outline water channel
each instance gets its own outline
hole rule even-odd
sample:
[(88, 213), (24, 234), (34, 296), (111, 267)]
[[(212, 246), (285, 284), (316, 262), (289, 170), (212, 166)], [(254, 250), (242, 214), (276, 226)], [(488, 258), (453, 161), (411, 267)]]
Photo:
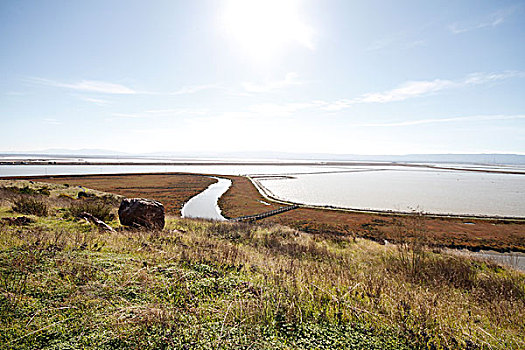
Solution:
[(181, 211), (182, 217), (191, 218), (197, 218), (210, 219), (220, 221), (225, 221), (226, 219), (221, 215), (221, 211), (218, 205), (218, 200), (228, 189), (232, 184), (231, 180), (222, 178), (212, 177), (218, 181), (211, 185), (205, 190), (192, 198), (187, 202), (186, 202)]

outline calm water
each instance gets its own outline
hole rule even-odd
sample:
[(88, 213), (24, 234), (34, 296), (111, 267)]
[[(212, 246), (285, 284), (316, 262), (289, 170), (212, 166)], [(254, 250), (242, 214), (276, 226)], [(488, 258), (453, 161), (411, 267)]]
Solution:
[(211, 185), (205, 190), (199, 194), (191, 198), (183, 207), (181, 211), (183, 217), (187, 217), (211, 219), (221, 221), (227, 220), (221, 215), (221, 211), (217, 203), (219, 198), (226, 192), (231, 185), (231, 181), (228, 179), (216, 178), (218, 182)]
[[(293, 177), (276, 179), (261, 177), (256, 180), (276, 197), (300, 203), (362, 209), (405, 211), (419, 210), (429, 213), (452, 214), (465, 214), (525, 217), (525, 175), (484, 173), (455, 170), (441, 170), (380, 164), (372, 166), (353, 165), (343, 166), (301, 166), (213, 165), (174, 165), (146, 166), (142, 165), (122, 166), (88, 165), (0, 165), (0, 176), (91, 174), (176, 172), (234, 175), (285, 175)], [(517, 170), (519, 168), (487, 166), (492, 170)], [(450, 166), (469, 168), (485, 168), (480, 166), (454, 164)]]
[(413, 170), (394, 168), (387, 170), (377, 168), (371, 171), (326, 174), (298, 175), (291, 179), (262, 179), (256, 180), (275, 196), (281, 199), (312, 205), (329, 205), (348, 208), (382, 210), (405, 211), (409, 212), (415, 210), (429, 213), (525, 217), (525, 175), (480, 173), (459, 171)]
[(340, 169), (340, 167), (322, 166), (277, 166), (230, 165), (146, 165), (84, 165), (0, 165), (0, 177), (5, 176), (29, 176), (52, 175), (71, 175), (94, 174), (144, 173), (180, 172), (209, 174), (228, 175), (265, 174), (303, 173), (327, 171)]
[(487, 251), (473, 252), (466, 250), (460, 250), (446, 249), (446, 251), (455, 254), (472, 256), (478, 258), (492, 260), (500, 264), (508, 266), (518, 270), (525, 271), (525, 254), (517, 252), (505, 253), (501, 253), (493, 251)]

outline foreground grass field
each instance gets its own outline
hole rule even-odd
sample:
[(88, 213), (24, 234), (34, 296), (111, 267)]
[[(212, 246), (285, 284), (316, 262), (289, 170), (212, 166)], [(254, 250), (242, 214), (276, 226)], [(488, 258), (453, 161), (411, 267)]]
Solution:
[[(31, 187), (5, 188), (1, 194), (0, 218), (21, 216), (11, 208), (30, 211), (44, 204), (48, 212), (37, 211), (38, 215), (24, 214), (33, 222), (20, 227), (2, 219), (0, 230), (0, 347), (8, 349), (275, 349), (447, 349), (525, 349), (525, 275), (488, 262), (427, 250), (418, 239), (402, 245), (383, 245), (350, 236), (323, 233), (309, 234), (274, 224), (233, 224), (171, 218), (163, 231), (129, 231), (120, 228), (115, 220), (109, 222), (117, 231), (112, 233), (100, 232), (93, 226), (72, 216), (76, 207), (91, 208), (112, 207), (115, 197), (98, 193), (96, 198), (74, 199), (63, 193), (68, 187), (31, 184)], [(415, 217), (397, 226), (397, 230), (414, 234), (425, 232), (424, 222)]]

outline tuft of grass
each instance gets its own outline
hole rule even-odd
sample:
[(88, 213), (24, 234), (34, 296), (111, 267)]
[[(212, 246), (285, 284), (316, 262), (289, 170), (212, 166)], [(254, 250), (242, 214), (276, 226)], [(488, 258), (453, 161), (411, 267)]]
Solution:
[(49, 211), (48, 204), (44, 200), (32, 197), (25, 196), (21, 196), (16, 200), (15, 200), (11, 210), (23, 214), (42, 216), (47, 216)]
[(67, 213), (72, 216), (76, 217), (80, 216), (83, 212), (89, 213), (100, 220), (105, 221), (110, 221), (114, 219), (116, 215), (112, 214), (113, 206), (105, 201), (100, 199), (85, 199), (80, 201), (71, 203), (70, 207), (67, 209)]

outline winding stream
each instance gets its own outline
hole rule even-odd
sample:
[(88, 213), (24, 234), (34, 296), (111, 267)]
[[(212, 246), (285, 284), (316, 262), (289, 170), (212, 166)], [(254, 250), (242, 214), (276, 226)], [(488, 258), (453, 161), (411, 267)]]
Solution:
[(207, 189), (195, 196), (185, 203), (181, 211), (182, 217), (191, 218), (197, 218), (210, 219), (220, 221), (225, 221), (226, 219), (221, 215), (221, 211), (218, 205), (218, 200), (228, 189), (232, 184), (231, 180), (222, 178), (212, 177), (219, 181), (209, 186)]

